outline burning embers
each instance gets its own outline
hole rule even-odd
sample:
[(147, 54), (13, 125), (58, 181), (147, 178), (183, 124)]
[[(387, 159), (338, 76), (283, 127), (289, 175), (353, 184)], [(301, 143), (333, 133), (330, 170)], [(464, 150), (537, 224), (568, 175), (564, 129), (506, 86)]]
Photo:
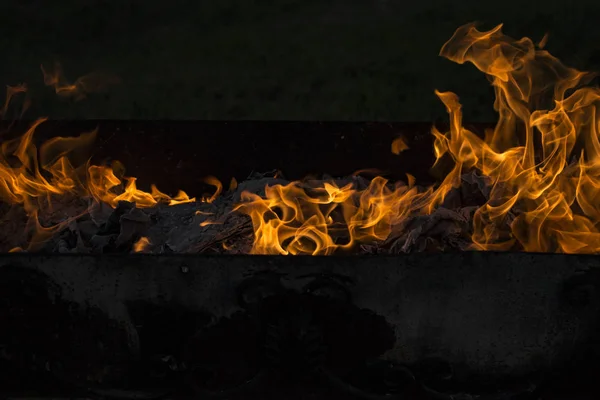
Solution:
[[(433, 128), (436, 169), (449, 162), (452, 167), (439, 185), (419, 188), (410, 175), (405, 183), (392, 183), (381, 177), (367, 179), (359, 175), (344, 179), (309, 179), (290, 183), (277, 176), (254, 176), (222, 193), (219, 181), (209, 180), (218, 188), (213, 196), (197, 201), (182, 192), (171, 198), (154, 187), (147, 193), (136, 188), (135, 178), (125, 178), (123, 165), (97, 166), (81, 161), (81, 155), (90, 148), (95, 133), (86, 133), (77, 138), (54, 138), (36, 149), (32, 140), (35, 129), (44, 120), (39, 120), (20, 139), (3, 142), (0, 169), (0, 195), (4, 203), (18, 206), (4, 213), (2, 249), (23, 248), (30, 250), (48, 249), (64, 251), (221, 252), (264, 254), (330, 254), (337, 251), (386, 252), (462, 249), (588, 253), (600, 251), (600, 152), (598, 110), (600, 89), (587, 86), (595, 75), (568, 68), (528, 38), (514, 40), (501, 33), (501, 26), (482, 33), (469, 24), (458, 29), (439, 54), (459, 64), (470, 62), (487, 75), (495, 90), (498, 124), (481, 137), (463, 127), (460, 101), (455, 93), (435, 91), (450, 115), (450, 130), (445, 133)], [(397, 155), (408, 148), (402, 140), (391, 145)], [(82, 90), (82, 85), (62, 86), (60, 91)]]

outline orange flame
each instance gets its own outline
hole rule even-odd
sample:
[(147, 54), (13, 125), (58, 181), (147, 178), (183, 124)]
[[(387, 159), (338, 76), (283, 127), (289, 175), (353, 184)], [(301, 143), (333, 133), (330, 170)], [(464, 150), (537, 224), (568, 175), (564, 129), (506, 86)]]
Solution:
[[(36, 129), (47, 119), (41, 118), (34, 122), (26, 132), (18, 138), (4, 141), (0, 144), (0, 201), (10, 204), (22, 205), (30, 219), (28, 230), (33, 233), (28, 249), (34, 248), (68, 225), (72, 219), (51, 227), (44, 227), (38, 220), (39, 212), (53, 207), (53, 202), (57, 197), (66, 196), (88, 197), (115, 207), (119, 201), (125, 200), (136, 203), (137, 207), (150, 207), (160, 203), (172, 205), (196, 201), (181, 190), (174, 198), (161, 192), (152, 184), (150, 193), (142, 191), (136, 187), (136, 178), (123, 178), (124, 167), (116, 161), (111, 167), (105, 166), (89, 165), (88, 157), (96, 135), (96, 131), (84, 133), (77, 137), (55, 137), (43, 143), (39, 148), (35, 145), (34, 136)], [(6, 102), (1, 112), (8, 110), (8, 104), (15, 94), (26, 91), (26, 86), (8, 87)], [(73, 166), (73, 159), (84, 160), (80, 165)]]
[[(600, 233), (597, 227), (600, 215), (600, 148), (597, 116), (600, 94), (599, 88), (585, 87), (594, 75), (567, 67), (546, 51), (536, 47), (529, 38), (514, 40), (502, 34), (500, 25), (487, 32), (480, 32), (471, 24), (458, 29), (441, 50), (441, 55), (460, 64), (470, 62), (487, 75), (496, 93), (495, 109), (499, 116), (497, 126), (482, 139), (462, 126), (461, 106), (455, 94), (435, 92), (446, 106), (451, 122), (450, 132), (443, 134), (434, 129), (436, 154), (438, 158), (447, 152), (456, 163), (452, 171), (443, 182), (441, 188), (457, 185), (460, 173), (468, 169), (475, 169), (491, 179), (492, 184), (490, 200), (475, 213), (473, 241), (475, 248), (485, 250), (509, 250), (517, 242), (524, 251), (581, 253), (600, 251)], [(501, 227), (511, 212), (517, 214), (506, 233)], [(568, 160), (579, 155), (579, 162), (569, 164)]]
[(237, 179), (236, 181), (235, 177), (232, 177), (230, 181), (230, 182), (229, 186), (228, 191), (233, 191), (237, 188), (238, 184)]
[(352, 183), (339, 188), (334, 182), (324, 183), (322, 187), (307, 187), (300, 182), (295, 182), (285, 185), (266, 186), (264, 199), (257, 195), (247, 192), (242, 193), (242, 202), (234, 209), (250, 216), (254, 227), (255, 237), (252, 254), (308, 254), (312, 255), (329, 254), (338, 249), (349, 249), (359, 242), (379, 240), (385, 239), (389, 234), (392, 226), (400, 222), (419, 205), (417, 200), (425, 196), (413, 188), (403, 185), (390, 186), (384, 178), (376, 177), (365, 191), (354, 190)]
[[(6, 93), (5, 103), (0, 112), (0, 117), (5, 117), (8, 111), (10, 105), (13, 99), (17, 94), (22, 93), (27, 93), (27, 87), (24, 83), (16, 86), (7, 86)], [(21, 116), (26, 110), (28, 105), (25, 103), (21, 112)]]
[(398, 155), (402, 152), (409, 149), (409, 147), (403, 137), (399, 137), (395, 139), (394, 139), (391, 146), (391, 152), (396, 155)]
[(137, 253), (146, 251), (149, 247), (151, 243), (150, 239), (146, 237), (140, 237), (138, 241), (137, 240), (133, 246), (133, 251)]
[[(162, 201), (172, 205), (196, 200), (181, 191), (174, 197), (166, 195), (153, 186), (150, 193), (137, 189), (135, 178), (120, 178), (116, 176), (123, 174), (124, 168), (118, 161), (111, 166), (84, 165), (76, 168), (71, 164), (70, 157), (73, 153), (80, 153), (90, 149), (96, 137), (96, 131), (85, 133), (77, 137), (59, 137), (48, 140), (38, 150), (33, 141), (35, 130), (46, 119), (38, 119), (21, 138), (3, 142), (1, 146), (0, 163), (0, 199), (11, 204), (23, 204), (28, 212), (40, 208), (39, 201), (55, 195), (77, 194), (81, 196), (89, 196), (114, 207), (120, 201), (135, 202), (138, 207), (151, 207)], [(15, 166), (8, 161), (13, 156), (19, 161), (21, 165)]]
[(209, 197), (204, 197), (203, 200), (205, 202), (212, 203), (221, 193), (223, 189), (223, 186), (221, 182), (216, 178), (212, 176), (207, 176), (209, 177), (204, 178), (204, 182), (216, 188), (215, 192)]
[[(489, 181), (489, 198), (474, 213), (472, 241), (474, 250), (519, 250), (535, 252), (595, 253), (600, 251), (600, 120), (598, 116), (600, 89), (588, 85), (595, 75), (567, 67), (545, 50), (547, 35), (536, 46), (529, 37), (516, 40), (502, 34), (502, 24), (484, 33), (469, 24), (459, 28), (441, 50), (440, 55), (459, 64), (470, 63), (486, 75), (495, 91), (494, 108), (498, 114), (497, 125), (482, 136), (463, 127), (462, 107), (455, 93), (434, 91), (449, 113), (450, 129), (444, 133), (433, 126), (435, 167), (442, 167), (441, 159), (452, 160), (452, 168), (439, 185), (419, 191), (412, 176), (408, 175), (408, 184), (391, 184), (382, 177), (375, 177), (366, 189), (359, 189), (352, 183), (341, 186), (332, 181), (320, 184), (308, 181), (265, 187), (265, 196), (244, 192), (234, 210), (250, 217), (255, 232), (252, 254), (330, 254), (337, 250), (346, 250), (360, 243), (385, 240), (396, 226), (417, 213), (433, 213), (452, 189), (461, 186), (461, 175), (475, 170)], [(124, 168), (119, 162), (111, 166), (73, 165), (72, 160), (91, 145), (96, 132), (85, 133), (77, 138), (56, 138), (43, 144), (38, 151), (33, 140), (35, 130), (45, 119), (39, 119), (21, 138), (3, 142), (0, 149), (0, 201), (23, 205), (31, 219), (30, 228), (36, 232), (36, 241), (43, 240), (63, 226), (42, 227), (37, 218), (39, 211), (51, 205), (51, 197), (69, 194), (87, 196), (114, 206), (121, 200), (135, 201), (139, 207), (149, 207), (161, 202), (173, 205), (194, 200), (182, 192), (172, 198), (152, 186), (150, 192), (138, 190), (135, 178), (123, 178)], [(46, 84), (53, 86), (58, 94), (78, 98), (100, 87), (91, 78), (81, 79), (72, 84), (65, 81), (58, 66), (53, 74), (43, 70)], [(217, 189), (202, 201), (213, 202), (224, 188), (214, 176), (204, 180)], [(398, 154), (408, 148), (401, 137), (392, 142), (392, 152)], [(7, 91), (7, 103), (14, 94), (25, 91), (24, 85)], [(219, 223), (205, 220), (204, 225)], [(232, 179), (230, 190), (237, 186)]]
[[(509, 250), (517, 246), (525, 251), (583, 253), (600, 251), (600, 153), (598, 107), (600, 103), (600, 89), (584, 86), (595, 76), (566, 66), (542, 48), (546, 45), (547, 35), (542, 39), (537, 48), (529, 38), (514, 40), (501, 33), (501, 25), (483, 33), (470, 24), (459, 28), (441, 50), (440, 55), (460, 64), (470, 62), (487, 75), (496, 93), (495, 109), (499, 116), (497, 126), (483, 138), (463, 127), (461, 105), (457, 96), (450, 92), (435, 92), (445, 106), (450, 117), (450, 130), (446, 134), (433, 127), (436, 167), (442, 157), (451, 157), (455, 165), (440, 185), (420, 193), (411, 188), (415, 181), (409, 178), (410, 186), (389, 190), (383, 178), (375, 178), (364, 192), (355, 191), (350, 185), (340, 188), (331, 183), (312, 189), (317, 197), (309, 196), (300, 183), (267, 187), (265, 199), (245, 192), (237, 209), (251, 217), (255, 233), (254, 253), (277, 254), (329, 254), (336, 249), (349, 247), (360, 241), (386, 239), (392, 225), (399, 223), (412, 212), (431, 213), (441, 204), (449, 191), (460, 186), (462, 173), (475, 169), (491, 181), (489, 200), (475, 212), (473, 224), (473, 248), (483, 250)], [(337, 223), (346, 228), (347, 243), (336, 242)], [(392, 145), (392, 152), (397, 154), (404, 149), (404, 141), (397, 139)], [(341, 222), (332, 217), (337, 210), (342, 217)], [(566, 162), (576, 156), (580, 159), (575, 163)]]

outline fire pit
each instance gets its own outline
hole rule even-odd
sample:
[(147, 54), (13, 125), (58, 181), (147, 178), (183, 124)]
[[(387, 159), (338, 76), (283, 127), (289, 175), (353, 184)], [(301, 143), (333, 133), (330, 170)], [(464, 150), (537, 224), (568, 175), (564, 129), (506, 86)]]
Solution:
[[(446, 127), (417, 124), (130, 123), (110, 122), (71, 124), (41, 120), (16, 123), (2, 142), (0, 185), (3, 213), (0, 232), (0, 285), (4, 294), (0, 309), (0, 344), (6, 365), (43, 373), (85, 395), (126, 398), (197, 395), (209, 398), (246, 398), (289, 397), (292, 386), (298, 398), (358, 398), (513, 399), (545, 397), (567, 372), (592, 372), (599, 356), (600, 315), (598, 253), (598, 125), (595, 118), (598, 89), (588, 86), (593, 76), (566, 67), (528, 39), (514, 40), (503, 35), (499, 27), (484, 33), (469, 25), (459, 28), (440, 53), (451, 61), (472, 63), (489, 77), (497, 93), (498, 124), (465, 128), (456, 94), (435, 92), (447, 108), (451, 121)], [(44, 70), (46, 80), (59, 94), (80, 96), (89, 89), (84, 78), (71, 85)], [(150, 182), (166, 182), (160, 188), (143, 186)]]

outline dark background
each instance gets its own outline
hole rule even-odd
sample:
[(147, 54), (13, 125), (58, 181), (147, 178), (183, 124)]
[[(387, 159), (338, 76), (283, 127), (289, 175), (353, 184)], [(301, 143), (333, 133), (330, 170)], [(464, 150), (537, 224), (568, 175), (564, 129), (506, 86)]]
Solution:
[[(241, 182), (254, 172), (261, 173), (277, 170), (281, 171), (286, 179), (297, 180), (310, 175), (320, 177), (324, 172), (334, 177), (348, 176), (358, 170), (373, 169), (362, 174), (367, 177), (382, 175), (391, 180), (406, 180), (406, 173), (412, 174), (421, 185), (432, 183), (436, 176), (429, 171), (435, 159), (432, 148), (431, 123), (332, 122), (284, 121), (192, 121), (50, 120), (38, 126), (35, 136), (38, 142), (57, 136), (74, 136), (99, 128), (93, 151), (92, 164), (106, 164), (116, 159), (125, 164), (127, 176), (136, 176), (138, 188), (149, 190), (150, 183), (156, 183), (161, 190), (174, 194), (179, 188), (196, 197), (214, 191), (214, 187), (203, 184), (208, 175), (216, 176), (227, 187), (232, 177)], [(401, 135), (410, 146), (409, 150), (396, 155), (391, 152), (391, 142)], [(29, 120), (9, 125), (12, 136), (16, 136), (26, 131), (30, 125)], [(471, 130), (482, 131), (483, 125), (472, 125)]]
[[(485, 30), (503, 22), (507, 33), (515, 37), (529, 36), (536, 42), (549, 32), (548, 50), (573, 67), (600, 70), (599, 0), (552, 1), (502, 0), (448, 0), (426, 1), (384, 0), (5, 0), (0, 1), (0, 84), (28, 83), (33, 103), (26, 117), (48, 116), (54, 119), (219, 120), (284, 120), (403, 121), (398, 124), (263, 124), (108, 122), (101, 124), (95, 159), (117, 158), (125, 163), (129, 175), (138, 176), (144, 189), (153, 181), (166, 191), (182, 188), (194, 195), (202, 194), (201, 178), (214, 173), (226, 183), (231, 176), (242, 179), (253, 170), (283, 169), (288, 178), (299, 178), (308, 173), (328, 172), (340, 176), (361, 168), (381, 168), (399, 178), (408, 171), (424, 183), (432, 157), (427, 127), (438, 119), (445, 119), (445, 111), (432, 90), (453, 90), (461, 96), (467, 123), (494, 122), (493, 94), (485, 77), (470, 65), (459, 66), (438, 56), (439, 49), (460, 25), (477, 20)], [(121, 83), (105, 93), (89, 95), (83, 102), (61, 101), (43, 83), (39, 65), (61, 62), (70, 80), (97, 70), (120, 77)], [(41, 137), (75, 134), (97, 126), (97, 121), (45, 124)], [(401, 134), (407, 138), (412, 149), (396, 158), (388, 151), (391, 140)]]
[[(520, 0), (487, 1), (471, 0), (406, 1), (401, 0), (204, 0), (16, 0), (0, 2), (0, 82), (8, 84), (28, 82), (35, 100), (29, 116), (48, 115), (55, 118), (168, 119), (369, 120), (432, 121), (446, 113), (433, 93), (434, 88), (455, 91), (462, 97), (468, 122), (493, 121), (492, 94), (485, 78), (470, 65), (459, 66), (438, 56), (439, 49), (459, 25), (478, 20), (486, 30), (503, 21), (507, 33), (515, 37), (529, 36), (536, 42), (547, 32), (551, 35), (547, 48), (570, 65), (588, 69), (600, 68), (600, 29), (598, 25), (600, 2), (593, 0), (535, 2)], [(120, 77), (123, 82), (106, 93), (69, 106), (57, 101), (50, 90), (44, 91), (39, 65), (56, 61), (62, 62), (67, 77), (72, 79), (93, 71), (104, 71)]]

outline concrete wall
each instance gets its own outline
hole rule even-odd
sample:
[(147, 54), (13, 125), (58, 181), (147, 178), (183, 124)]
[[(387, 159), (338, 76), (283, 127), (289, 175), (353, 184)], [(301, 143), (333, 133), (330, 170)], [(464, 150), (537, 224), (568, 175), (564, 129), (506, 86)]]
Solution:
[[(521, 0), (486, 1), (476, 0), (446, 0), (411, 2), (399, 0), (145, 0), (67, 0), (59, 1), (2, 1), (0, 31), (0, 80), (2, 84), (29, 83), (34, 94), (34, 106), (29, 116), (48, 115), (56, 117), (91, 118), (288, 119), (329, 119), (430, 121), (446, 114), (433, 93), (434, 88), (457, 91), (463, 99), (468, 121), (494, 121), (491, 92), (484, 77), (470, 65), (458, 66), (437, 56), (440, 48), (459, 25), (479, 19), (486, 29), (504, 21), (507, 33), (517, 37), (529, 36), (538, 41), (546, 31), (551, 34), (548, 49), (576, 67), (600, 69), (600, 31), (597, 27), (600, 3), (594, 0), (533, 2)], [(61, 61), (66, 73), (71, 78), (96, 70), (112, 72), (122, 78), (122, 84), (103, 95), (97, 95), (75, 105), (56, 102), (50, 91), (43, 91), (39, 63)]]
[(61, 299), (87, 307), (96, 307), (134, 332), (126, 304), (137, 301), (164, 304), (206, 312), (218, 319), (230, 317), (241, 310), (236, 295), (238, 287), (250, 277), (270, 271), (278, 274), (284, 287), (297, 293), (317, 276), (342, 277), (355, 305), (385, 318), (395, 332), (395, 343), (385, 356), (395, 362), (412, 364), (430, 357), (440, 357), (455, 367), (456, 377), (465, 379), (472, 374), (498, 378), (509, 375), (524, 375), (560, 366), (579, 356), (577, 348), (589, 352), (591, 339), (595, 336), (600, 302), (590, 280), (589, 301), (578, 305), (567, 300), (563, 292), (566, 282), (574, 276), (597, 269), (597, 259), (591, 256), (462, 252), (445, 254), (417, 254), (395, 257), (188, 257), (50, 256), (6, 255), (0, 259), (3, 282), (19, 281), (9, 271), (38, 271), (49, 277), (60, 289)]

